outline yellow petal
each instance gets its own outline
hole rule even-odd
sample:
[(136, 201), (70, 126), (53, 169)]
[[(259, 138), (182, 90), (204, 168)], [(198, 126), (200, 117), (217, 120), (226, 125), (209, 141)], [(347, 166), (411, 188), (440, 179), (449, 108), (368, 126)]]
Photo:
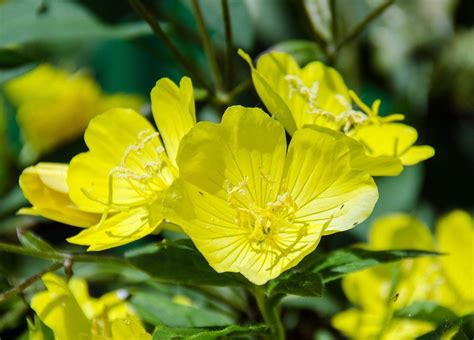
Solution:
[(135, 317), (131, 317), (113, 320), (111, 327), (112, 335), (112, 340), (128, 340), (132, 339), (137, 340), (152, 340), (152, 335), (148, 334), (141, 324)]
[(50, 273), (43, 275), (42, 280), (48, 290), (34, 295), (31, 302), (31, 306), (35, 311), (39, 317), (48, 327), (52, 329), (57, 340), (66, 340), (80, 338), (89, 339), (91, 336), (91, 323), (86, 317), (65, 282), (59, 277), (53, 274)]
[(407, 249), (430, 250), (434, 250), (434, 243), (432, 235), (427, 226), (417, 219), (409, 215), (403, 214), (393, 214), (377, 219), (372, 226), (370, 230), (369, 237), (371, 248), (376, 250), (397, 249)]
[(317, 100), (320, 107), (324, 110), (330, 112), (335, 115), (347, 110), (347, 108), (341, 100), (341, 96), (346, 103), (350, 103), (349, 91), (343, 79), (337, 70), (318, 61), (313, 61), (305, 66), (301, 71), (301, 78), (305, 84), (311, 85), (316, 81), (318, 84), (318, 93)]
[(80, 227), (87, 227), (95, 224), (99, 221), (100, 216), (80, 210), (70, 199), (68, 193), (68, 187), (66, 181), (66, 176), (68, 167), (66, 164), (44, 163), (40, 163), (24, 170), (19, 180), (20, 186), (25, 196), (34, 207), (19, 210), (19, 214), (38, 215), (63, 223)]
[(96, 225), (85, 230), (73, 237), (67, 238), (68, 242), (81, 245), (89, 245), (88, 251), (95, 251), (107, 249), (120, 246), (144, 237), (152, 232), (158, 226), (162, 219), (155, 219), (150, 224), (149, 213), (146, 208), (136, 208), (121, 212), (100, 222)]
[(223, 116), (221, 124), (200, 123), (183, 139), (178, 160), (181, 177), (210, 193), (218, 195), (226, 200), (230, 189), (237, 191), (240, 185), (256, 203), (263, 204), (275, 198), (279, 189), (275, 184), (280, 182), (282, 174), (286, 148), (286, 141), (284, 131), (281, 125), (259, 109), (239, 106), (232, 106), (227, 109)]
[[(76, 156), (71, 160), (67, 177), (71, 199), (82, 209), (93, 212), (102, 212), (108, 205), (121, 205), (130, 206), (144, 204), (156, 190), (165, 189), (164, 179), (172, 182), (172, 175), (162, 172), (145, 183), (140, 179), (152, 177), (147, 170), (147, 166), (160, 160), (158, 155), (161, 143), (152, 125), (143, 117), (134, 111), (126, 109), (114, 109), (95, 117), (90, 123), (85, 133), (85, 140), (90, 151)], [(154, 188), (149, 188), (150, 184)]]
[(391, 156), (373, 156), (369, 155), (365, 146), (355, 139), (341, 132), (333, 130), (328, 128), (315, 125), (305, 125), (305, 127), (328, 134), (335, 138), (344, 142), (349, 148), (350, 152), (351, 166), (355, 169), (365, 171), (374, 176), (396, 176), (400, 174), (403, 169), (403, 166), (399, 159)]
[(437, 225), (436, 233), (439, 247), (439, 251), (447, 254), (440, 257), (443, 272), (445, 274), (449, 284), (462, 299), (470, 302), (471, 306), (468, 311), (472, 311), (474, 304), (474, 225), (472, 217), (466, 211), (456, 210), (441, 218)]
[(399, 123), (388, 123), (379, 125), (366, 125), (358, 127), (351, 136), (363, 143), (371, 156), (390, 156), (399, 158), (404, 165), (412, 165), (417, 163), (434, 155), (434, 150), (428, 146), (412, 147), (417, 140), (418, 134), (415, 129), (407, 125)]
[(332, 318), (331, 323), (333, 327), (341, 332), (346, 336), (352, 339), (376, 339), (383, 327), (383, 316), (385, 315), (361, 311), (355, 308), (351, 308), (342, 312), (338, 313)]
[[(284, 91), (288, 86), (284, 76), (287, 74), (299, 73), (299, 67), (291, 58), (285, 58), (285, 62), (281, 65), (275, 65), (276, 67), (264, 75), (254, 68), (252, 61), (249, 55), (240, 49), (238, 52), (241, 57), (247, 62), (251, 69), (252, 78), (256, 91), (270, 113), (281, 122), (290, 135), (296, 131), (297, 125), (294, 117), (284, 98), (282, 98), (278, 90), (278, 86)], [(264, 62), (261, 67), (265, 66)], [(267, 79), (268, 76), (273, 78)]]
[(351, 169), (349, 148), (342, 142), (327, 134), (310, 129), (302, 129), (295, 133), (289, 147), (285, 175), (286, 180), (285, 185), (289, 191), (297, 207), (296, 222), (306, 225), (317, 226), (324, 229), (325, 235), (350, 229), (365, 220), (371, 213), (378, 198), (378, 193), (375, 183), (368, 173)]
[(158, 80), (151, 92), (151, 98), (153, 115), (166, 148), (167, 153), (171, 161), (175, 164), (176, 155), (178, 150), (179, 144), (183, 136), (195, 125), (196, 121), (193, 90), (191, 79), (187, 77), (183, 77), (180, 82), (180, 87), (176, 86), (169, 78), (163, 78)]
[(435, 152), (435, 151), (432, 146), (425, 145), (421, 145), (423, 146), (413, 146), (406, 151), (405, 153), (400, 156), (400, 159), (404, 165), (415, 165), (422, 161), (423, 161), (430, 158), (434, 156)]

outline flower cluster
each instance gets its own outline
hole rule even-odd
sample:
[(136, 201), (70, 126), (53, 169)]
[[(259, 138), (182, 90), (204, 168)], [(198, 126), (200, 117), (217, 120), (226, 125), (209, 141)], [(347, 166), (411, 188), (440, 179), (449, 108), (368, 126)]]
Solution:
[[(20, 179), (20, 185), (33, 206), (20, 212), (44, 216), (62, 222), (85, 228), (68, 242), (89, 246), (88, 250), (101, 250), (119, 246), (158, 232), (165, 227), (184, 232), (217, 272), (239, 272), (254, 284), (261, 285), (296, 265), (317, 247), (321, 237), (353, 228), (369, 216), (378, 198), (378, 191), (372, 176), (400, 174), (404, 165), (415, 164), (434, 155), (430, 146), (413, 146), (417, 136), (416, 129), (394, 121), (402, 119), (402, 115), (378, 116), (379, 100), (368, 108), (352, 91), (348, 90), (341, 76), (333, 69), (315, 61), (301, 69), (289, 55), (272, 52), (261, 57), (255, 69), (248, 55), (240, 51), (251, 67), (255, 88), (271, 115), (260, 109), (232, 106), (226, 109), (220, 123), (196, 122), (192, 81), (184, 76), (178, 86), (169, 79), (160, 79), (151, 92), (152, 112), (158, 131), (142, 116), (132, 109), (116, 108), (92, 118), (83, 137), (90, 150), (74, 157), (69, 164), (41, 163), (24, 171)], [(285, 129), (292, 136), (288, 145)]]
[(413, 217), (403, 214), (391, 215), (381, 218), (374, 223), (369, 236), (370, 242), (367, 247), (374, 250), (389, 249), (405, 249), (436, 250), (446, 255), (440, 257), (406, 260), (396, 264), (387, 264), (348, 275), (343, 278), (342, 283), (345, 294), (355, 307), (337, 314), (332, 320), (333, 326), (349, 337), (359, 339), (406, 339), (415, 338), (435, 328), (431, 322), (410, 319), (409, 315), (400, 314), (401, 310), (411, 304), (428, 301), (449, 309), (459, 315), (465, 315), (474, 312), (474, 267), (472, 261), (472, 251), (474, 243), (474, 226), (472, 218), (466, 211), (453, 211), (439, 220), (436, 230), (436, 240), (434, 240), (428, 227)]

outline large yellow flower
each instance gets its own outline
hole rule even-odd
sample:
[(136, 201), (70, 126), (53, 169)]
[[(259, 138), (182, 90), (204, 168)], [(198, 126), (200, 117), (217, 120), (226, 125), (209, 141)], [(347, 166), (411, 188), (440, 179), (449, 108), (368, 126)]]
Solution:
[(43, 323), (47, 325), (53, 332), (56, 340), (69, 340), (73, 339), (88, 340), (109, 340), (138, 339), (142, 340), (151, 339), (151, 335), (147, 333), (131, 308), (124, 300), (128, 296), (126, 291), (117, 291), (108, 293), (99, 298), (93, 298), (89, 296), (87, 283), (84, 279), (73, 278), (67, 283), (57, 275), (49, 273), (42, 277), (43, 282), (47, 289), (34, 295), (31, 302), (31, 306)]
[(70, 198), (81, 210), (103, 214), (102, 220), (96, 225), (67, 240), (73, 243), (89, 246), (88, 250), (101, 250), (125, 244), (148, 235), (158, 227), (163, 219), (160, 203), (168, 194), (168, 188), (178, 176), (178, 169), (176, 165), (176, 153), (181, 139), (196, 122), (192, 84), (189, 78), (183, 77), (179, 87), (167, 78), (161, 79), (157, 82), (151, 93), (153, 115), (160, 132), (158, 133), (148, 121), (133, 110), (113, 109), (96, 117), (90, 122), (84, 137), (90, 151), (75, 156), (70, 163), (67, 178)]
[(92, 119), (85, 133), (85, 141), (89, 148), (88, 152), (80, 154), (73, 158), (69, 166), (62, 164), (42, 163), (25, 169), (20, 179), (20, 185), (27, 199), (33, 204), (32, 208), (21, 209), (20, 213), (43, 216), (64, 223), (88, 228), (68, 240), (73, 243), (89, 246), (89, 250), (101, 250), (122, 245), (143, 237), (156, 230), (164, 218), (159, 204), (167, 194), (167, 189), (177, 177), (176, 153), (181, 139), (196, 122), (192, 84), (190, 78), (183, 78), (179, 87), (170, 80), (165, 78), (158, 81), (151, 93), (152, 109), (160, 133), (141, 115), (131, 109), (116, 109), (110, 110)]
[(287, 153), (285, 133), (282, 125), (258, 109), (234, 106), (227, 109), (220, 124), (202, 122), (197, 124), (183, 139), (179, 151), (177, 161), (183, 181), (178, 182), (181, 187), (167, 203), (171, 209), (169, 218), (183, 228), (212, 267), (219, 272), (240, 272), (254, 284), (263, 284), (295, 265), (305, 256), (316, 248), (322, 235), (327, 235), (352, 228), (369, 216), (378, 197), (376, 187), (369, 173), (351, 168), (348, 147), (342, 142), (330, 135), (310, 129), (302, 129), (295, 132)]
[[(406, 125), (392, 122), (401, 120), (405, 117), (400, 114), (393, 114), (383, 118), (378, 115), (381, 100), (376, 100), (371, 107), (364, 104), (354, 92), (348, 89), (339, 73), (334, 69), (316, 61), (310, 63), (301, 69), (296, 62), (289, 54), (278, 52), (270, 52), (260, 57), (255, 68), (248, 54), (240, 50), (239, 54), (246, 60), (251, 69), (254, 86), (259, 96), (271, 114), (283, 124), (288, 132), (292, 134), (299, 129), (313, 125), (343, 132), (349, 137), (343, 140), (350, 146), (353, 157), (367, 164), (365, 168), (374, 176), (389, 176), (398, 175), (402, 170), (404, 165), (413, 165), (434, 155), (434, 149), (429, 146), (412, 146), (417, 138), (416, 130)], [(357, 109), (353, 108), (352, 101), (357, 105)]]
[(394, 318), (394, 312), (417, 301), (431, 301), (450, 309), (461, 316), (474, 311), (473, 278), (474, 228), (471, 217), (466, 212), (456, 211), (441, 219), (437, 227), (437, 246), (427, 226), (410, 216), (401, 214), (381, 218), (371, 227), (369, 248), (376, 250), (395, 249), (408, 249), (437, 250), (447, 254), (437, 258), (426, 258), (403, 261), (397, 264), (385, 265), (351, 274), (343, 278), (342, 283), (345, 294), (355, 307), (337, 314), (332, 320), (333, 326), (351, 338), (362, 339), (412, 339), (433, 329), (435, 325), (428, 322), (410, 319)]
[(143, 103), (141, 97), (129, 95), (105, 95), (93, 78), (82, 72), (71, 74), (62, 69), (57, 68), (44, 63), (28, 73), (8, 82), (5, 86), (5, 91), (9, 99), (18, 109), (17, 117), (27, 148), (38, 154), (50, 151), (63, 143), (70, 141), (80, 136), (83, 132), (92, 117), (114, 107), (125, 107), (138, 110)]

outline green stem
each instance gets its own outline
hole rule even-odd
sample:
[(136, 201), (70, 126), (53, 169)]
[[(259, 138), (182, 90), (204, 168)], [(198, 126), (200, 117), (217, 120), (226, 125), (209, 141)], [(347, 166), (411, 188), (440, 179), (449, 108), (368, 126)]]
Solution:
[(336, 0), (330, 0), (329, 3), (330, 10), (331, 16), (331, 28), (332, 42), (335, 44), (338, 38), (338, 30), (337, 21), (336, 19), (338, 15), (337, 13), (337, 9)]
[(74, 254), (55, 252), (43, 252), (31, 249), (25, 248), (19, 246), (6, 243), (0, 242), (0, 251), (4, 251), (21, 255), (30, 256), (47, 260), (61, 261), (63, 264), (63, 261), (68, 260), (74, 262), (99, 262), (120, 263), (126, 265), (130, 264), (121, 258), (108, 256), (99, 256), (80, 254)]
[(231, 21), (228, 0), (221, 0), (221, 4), (223, 13), (224, 26), (225, 34), (226, 50), (225, 55), (225, 65), (226, 85), (226, 89), (230, 89), (232, 87), (233, 79), (232, 49), (233, 47), (232, 30)]
[(199, 5), (198, 0), (192, 0), (193, 10), (198, 27), (202, 43), (208, 60), (215, 85), (218, 91), (222, 89), (222, 80), (219, 69), (216, 55), (211, 43), (209, 35), (205, 25), (201, 9)]
[(387, 0), (377, 7), (361, 22), (353, 29), (354, 30), (338, 43), (334, 51), (334, 56), (339, 52), (341, 48), (359, 36), (366, 27), (369, 24), (376, 18), (380, 15), (391, 5), (396, 1), (394, 0)]
[(38, 280), (45, 274), (49, 272), (53, 272), (62, 267), (64, 265), (61, 263), (54, 263), (42, 270), (36, 274), (28, 278), (22, 282), (18, 285), (7, 291), (1, 294), (0, 295), (0, 304), (7, 300), (19, 294)]
[(152, 30), (163, 42), (169, 49), (178, 62), (187, 70), (192, 78), (197, 80), (204, 87), (212, 93), (212, 90), (201, 75), (196, 69), (193, 63), (188, 60), (179, 50), (172, 41), (161, 28), (153, 14), (150, 13), (140, 0), (129, 0), (129, 2), (132, 7), (148, 24)]
[(265, 322), (271, 330), (271, 340), (286, 340), (285, 331), (282, 322), (280, 318), (280, 314), (279, 310), (276, 306), (271, 304), (269, 297), (266, 295), (264, 290), (260, 287), (255, 287), (253, 293), (257, 302), (258, 307), (262, 315)]
[(229, 95), (229, 100), (232, 101), (235, 97), (239, 95), (243, 92), (250, 88), (252, 84), (252, 79), (250, 78), (248, 78), (236, 86), (233, 90), (229, 92), (228, 97)]

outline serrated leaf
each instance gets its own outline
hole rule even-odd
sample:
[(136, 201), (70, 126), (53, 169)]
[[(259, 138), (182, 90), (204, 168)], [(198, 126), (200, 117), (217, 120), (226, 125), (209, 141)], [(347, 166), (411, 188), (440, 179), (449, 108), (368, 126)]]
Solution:
[(33, 233), (29, 231), (25, 231), (17, 230), (17, 234), (19, 242), (26, 248), (37, 251), (54, 254), (58, 252), (50, 245), (38, 236)]
[(274, 296), (278, 294), (288, 295), (289, 294), (303, 296), (321, 296), (323, 291), (324, 285), (321, 277), (318, 273), (308, 272), (291, 272), (282, 275), (276, 279), (271, 281), (268, 287), (268, 292), (270, 296)]
[(176, 339), (190, 339), (209, 340), (232, 336), (233, 337), (238, 336), (263, 334), (268, 332), (268, 327), (263, 325), (245, 326), (234, 325), (223, 328), (179, 328), (157, 327), (153, 335), (153, 340)]
[(270, 48), (270, 50), (288, 53), (296, 60), (299, 65), (304, 65), (312, 61), (317, 60), (325, 60), (325, 57), (319, 45), (312, 41), (302, 40), (288, 40), (279, 43)]
[(403, 318), (416, 319), (431, 322), (437, 324), (448, 321), (453, 320), (457, 318), (457, 316), (454, 312), (447, 308), (437, 304), (431, 301), (418, 301), (399, 310), (395, 311), (394, 317)]
[(243, 286), (251, 284), (244, 277), (239, 274), (229, 273), (217, 273), (207, 262), (202, 255), (194, 246), (190, 240), (178, 240), (173, 242), (163, 242), (159, 244), (152, 244), (133, 251), (129, 251), (125, 255), (132, 264), (146, 273), (155, 279), (160, 281), (193, 285), (237, 286)]

